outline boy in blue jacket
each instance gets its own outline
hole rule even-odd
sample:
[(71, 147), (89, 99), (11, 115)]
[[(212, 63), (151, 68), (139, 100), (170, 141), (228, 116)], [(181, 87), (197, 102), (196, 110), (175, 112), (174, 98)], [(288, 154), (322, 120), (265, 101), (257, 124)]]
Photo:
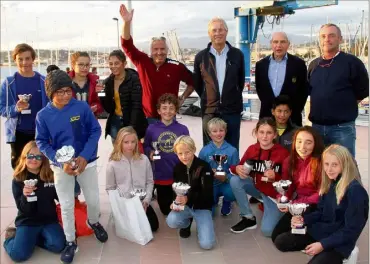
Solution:
[(221, 210), (222, 215), (226, 216), (231, 214), (231, 202), (236, 200), (229, 183), (229, 179), (230, 179), (232, 175), (229, 171), (230, 166), (239, 164), (239, 158), (238, 151), (234, 147), (224, 140), (226, 134), (227, 126), (226, 122), (219, 118), (213, 118), (208, 122), (207, 127), (208, 133), (212, 141), (202, 148), (199, 154), (199, 158), (209, 163), (215, 173), (219, 165), (214, 159), (213, 155), (218, 154), (223, 155), (227, 155), (227, 158), (222, 164), (223, 171), (226, 173), (226, 177), (214, 174), (214, 200), (213, 215), (215, 212), (215, 208), (218, 203), (219, 197), (223, 196), (223, 204)]
[[(97, 120), (86, 102), (78, 101), (72, 97), (72, 81), (68, 74), (60, 70), (55, 70), (47, 74), (45, 84), (46, 92), (51, 101), (48, 105), (37, 114), (36, 121), (36, 143), (41, 152), (51, 161), (55, 179), (55, 186), (61, 207), (64, 232), (67, 240), (67, 244), (61, 255), (61, 259), (62, 263), (71, 263), (78, 249), (75, 236), (74, 197), (75, 176), (83, 191), (87, 205), (88, 217), (87, 223), (94, 231), (96, 238), (101, 242), (106, 242), (108, 238), (107, 233), (99, 222), (100, 205), (99, 204), (99, 194), (97, 168), (97, 152), (98, 142), (101, 135), (101, 128)], [(59, 164), (56, 160), (56, 151), (63, 147), (70, 145), (75, 149), (76, 164), (77, 168), (73, 168), (69, 163)]]

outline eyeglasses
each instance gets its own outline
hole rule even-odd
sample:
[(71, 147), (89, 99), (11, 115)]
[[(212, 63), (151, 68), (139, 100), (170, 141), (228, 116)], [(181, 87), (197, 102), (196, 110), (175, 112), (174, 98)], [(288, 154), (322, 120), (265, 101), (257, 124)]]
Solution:
[(58, 96), (64, 96), (65, 94), (70, 95), (72, 94), (72, 90), (70, 89), (66, 90), (60, 89), (61, 90), (57, 90), (56, 93)]
[(78, 68), (82, 69), (83, 68), (90, 68), (91, 64), (77, 64)]
[(43, 156), (41, 155), (27, 154), (26, 158), (29, 160), (36, 159), (37, 161), (41, 161)]
[(323, 61), (322, 59), (318, 65), (323, 68), (327, 68), (330, 67), (334, 60), (334, 57), (333, 57), (330, 62), (325, 64), (321, 64), (321, 62)]

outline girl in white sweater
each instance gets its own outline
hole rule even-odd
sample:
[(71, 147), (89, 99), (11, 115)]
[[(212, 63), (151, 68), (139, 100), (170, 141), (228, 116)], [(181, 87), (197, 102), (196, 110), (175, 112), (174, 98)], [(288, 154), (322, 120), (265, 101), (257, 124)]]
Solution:
[(146, 212), (151, 228), (154, 233), (158, 228), (158, 219), (153, 208), (149, 205), (152, 197), (154, 181), (153, 183), (153, 174), (150, 162), (147, 157), (139, 152), (138, 145), (138, 137), (133, 127), (129, 126), (121, 129), (118, 133), (114, 143), (114, 147), (109, 159), (106, 169), (106, 190), (114, 190), (118, 188), (121, 194), (123, 195), (127, 194), (136, 189), (142, 189), (146, 191), (146, 195), (142, 202), (143, 207)]

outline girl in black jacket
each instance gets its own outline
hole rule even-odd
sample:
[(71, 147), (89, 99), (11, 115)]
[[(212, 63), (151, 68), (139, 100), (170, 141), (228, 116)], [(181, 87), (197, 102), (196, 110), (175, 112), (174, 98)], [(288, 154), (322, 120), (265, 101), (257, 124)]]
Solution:
[[(38, 246), (55, 253), (59, 253), (65, 248), (65, 238), (63, 230), (58, 221), (55, 200), (57, 196), (54, 184), (53, 172), (51, 171), (48, 159), (40, 152), (34, 140), (25, 145), (17, 166), (14, 172), (14, 178), (12, 184), (12, 190), (18, 212), (15, 222), (16, 229), (11, 227), (6, 230), (4, 246), (5, 250), (13, 261), (17, 262), (24, 261), (30, 258), (36, 246)], [(37, 179), (37, 183), (35, 187), (29, 187), (24, 184), (24, 180)], [(30, 199), (30, 193), (35, 192), (37, 199)]]
[(198, 240), (201, 248), (206, 249), (211, 249), (215, 244), (215, 236), (212, 216), (213, 196), (213, 172), (209, 164), (195, 156), (196, 147), (194, 142), (190, 136), (181, 136), (174, 142), (174, 150), (181, 162), (174, 167), (174, 184), (181, 182), (186, 183), (190, 185), (190, 189), (185, 196), (175, 196), (176, 204), (184, 206), (182, 211), (171, 205), (172, 210), (166, 219), (167, 223), (170, 228), (180, 228), (180, 236), (185, 238), (190, 236), (190, 228), (193, 217), (197, 225)]
[(133, 126), (138, 135), (139, 140), (144, 137), (148, 124), (142, 109), (142, 88), (138, 74), (134, 69), (125, 68), (126, 64), (126, 57), (121, 50), (113, 50), (109, 56), (109, 66), (112, 73), (104, 82), (105, 86), (105, 96), (100, 98), (103, 107), (109, 115), (106, 125), (105, 136), (110, 135), (113, 143), (120, 129), (127, 126)]

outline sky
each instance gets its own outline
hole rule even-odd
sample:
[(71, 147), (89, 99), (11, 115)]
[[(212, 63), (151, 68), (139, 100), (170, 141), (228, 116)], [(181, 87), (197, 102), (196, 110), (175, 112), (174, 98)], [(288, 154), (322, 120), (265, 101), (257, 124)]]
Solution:
[[(119, 20), (119, 31), (121, 31), (122, 23), (119, 12), (119, 6), (128, 2), (126, 1), (1, 1), (1, 50), (13, 49), (16, 44), (25, 42), (41, 49), (71, 48), (96, 49), (96, 47), (109, 46), (117, 46), (117, 24), (112, 18), (116, 16)], [(229, 28), (229, 35), (235, 36), (235, 29), (234, 8), (253, 1), (132, 1), (132, 6), (135, 10), (133, 22), (133, 35), (135, 41), (147, 41), (153, 36), (158, 36), (167, 30), (175, 29), (181, 44), (181, 37), (194, 38), (207, 35), (207, 23), (213, 17), (218, 16), (225, 19)], [(271, 32), (283, 30), (289, 34), (303, 35), (310, 36), (311, 24), (315, 34), (321, 25), (328, 21), (343, 25), (350, 24), (349, 30), (353, 35), (361, 20), (362, 10), (365, 10), (365, 21), (368, 21), (369, 1), (343, 1), (339, 0), (336, 6), (323, 7), (297, 10), (295, 14), (283, 19), (281, 23), (273, 28), (266, 22), (260, 37), (269, 37)]]

